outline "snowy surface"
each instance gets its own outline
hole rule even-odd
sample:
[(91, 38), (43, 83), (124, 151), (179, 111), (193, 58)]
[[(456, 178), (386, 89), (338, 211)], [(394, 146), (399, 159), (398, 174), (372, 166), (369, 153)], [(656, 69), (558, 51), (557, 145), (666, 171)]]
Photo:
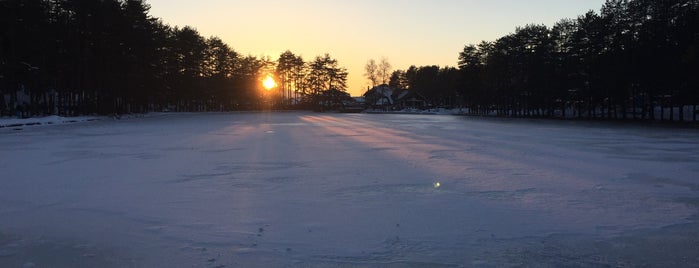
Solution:
[(26, 118), (0, 117), (0, 128), (15, 128), (16, 130), (20, 130), (24, 127), (29, 126), (46, 125), (61, 124), (83, 122), (95, 121), (100, 119), (100, 117), (90, 116), (68, 117), (57, 116), (53, 116)]
[(162, 114), (150, 117), (0, 130), (0, 267), (341, 267), (544, 266), (695, 266), (699, 265), (699, 131), (579, 122), (492, 119), (439, 115), (273, 113), (227, 113), (218, 114)]

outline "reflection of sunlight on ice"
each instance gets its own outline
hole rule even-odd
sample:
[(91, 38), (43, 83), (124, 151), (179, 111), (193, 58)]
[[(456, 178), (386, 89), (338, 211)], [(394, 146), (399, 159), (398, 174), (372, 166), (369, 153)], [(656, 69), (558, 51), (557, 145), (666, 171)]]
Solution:
[(448, 177), (459, 177), (463, 175), (473, 161), (483, 161), (483, 159), (475, 158), (466, 152), (459, 151), (457, 156), (450, 159), (433, 157), (433, 152), (440, 151), (452, 151), (453, 148), (438, 144), (428, 143), (418, 140), (408, 132), (385, 127), (378, 126), (369, 128), (365, 127), (359, 128), (351, 126), (359, 124), (351, 119), (328, 116), (302, 116), (300, 119), (308, 124), (320, 126), (325, 130), (353, 140), (371, 148), (383, 148), (388, 145), (399, 145), (397, 146), (391, 146), (389, 150), (382, 150), (382, 151), (395, 157), (406, 161), (417, 167), (419, 167), (432, 172), (439, 176)]

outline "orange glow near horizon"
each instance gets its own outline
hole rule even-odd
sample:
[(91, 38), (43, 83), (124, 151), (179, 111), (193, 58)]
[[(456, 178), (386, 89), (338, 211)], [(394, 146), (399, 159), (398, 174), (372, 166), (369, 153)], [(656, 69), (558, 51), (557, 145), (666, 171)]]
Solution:
[(271, 75), (267, 75), (267, 76), (263, 81), (262, 83), (265, 90), (269, 91), (275, 87), (277, 85), (274, 79)]
[(477, 44), (484, 40), (494, 41), (527, 24), (544, 24), (550, 27), (562, 18), (575, 18), (591, 9), (599, 10), (606, 0), (482, 1), (411, 1), (389, 0), (380, 1), (360, 0), (320, 0), (286, 1), (260, 0), (255, 1), (235, 0), (224, 1), (216, 0), (184, 1), (180, 0), (148, 0), (151, 15), (172, 26), (193, 26), (204, 37), (217, 36), (241, 55), (251, 55), (275, 60), (287, 49), (307, 62), (327, 53), (349, 72), (347, 79), (348, 92), (355, 97), (364, 94), (371, 83), (364, 75), (365, 65), (369, 59), (387, 58), (395, 70), (407, 70), (411, 65), (420, 66), (438, 65), (443, 67), (458, 65), (458, 54), (468, 44)]

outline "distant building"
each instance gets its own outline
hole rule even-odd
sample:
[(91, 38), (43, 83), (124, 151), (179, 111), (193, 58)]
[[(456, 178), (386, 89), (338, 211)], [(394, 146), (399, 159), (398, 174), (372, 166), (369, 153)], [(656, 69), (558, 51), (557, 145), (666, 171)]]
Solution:
[(392, 106), (394, 102), (393, 101), (393, 94), (394, 90), (389, 86), (385, 84), (381, 84), (383, 85), (376, 86), (368, 90), (364, 95), (365, 99), (365, 103), (372, 108), (387, 108)]
[(429, 103), (426, 98), (417, 92), (409, 90), (399, 89), (395, 89), (387, 85), (384, 84), (376, 86), (368, 90), (364, 95), (366, 105), (374, 109), (397, 110), (412, 108), (413, 109), (423, 109), (429, 107)]
[(429, 103), (426, 98), (417, 92), (413, 90), (399, 90), (394, 93), (394, 106), (393, 104), (394, 109), (400, 110), (409, 108), (414, 109), (422, 109), (429, 108)]

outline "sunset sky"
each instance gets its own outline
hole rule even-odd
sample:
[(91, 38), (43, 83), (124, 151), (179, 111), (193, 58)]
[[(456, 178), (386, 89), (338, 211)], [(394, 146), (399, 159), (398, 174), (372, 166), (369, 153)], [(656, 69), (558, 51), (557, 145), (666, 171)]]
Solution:
[(393, 70), (425, 65), (456, 66), (458, 54), (466, 44), (478, 43), (483, 40), (492, 41), (514, 31), (516, 27), (531, 23), (551, 25), (563, 18), (574, 18), (590, 10), (599, 11), (605, 0), (534, 0), (530, 1), (512, 0), (433, 0), (300, 0), (296, 1), (264, 0), (201, 0), (197, 1), (173, 0), (147, 0), (151, 7), (150, 14), (173, 26), (191, 26), (197, 29), (203, 37), (218, 36), (240, 54), (259, 56), (269, 56), (275, 61), (284, 50), (289, 50), (308, 61), (327, 52), (349, 71), (348, 92), (355, 96), (363, 94), (369, 84), (364, 75), (364, 65), (370, 59), (387, 58), (393, 66)]

